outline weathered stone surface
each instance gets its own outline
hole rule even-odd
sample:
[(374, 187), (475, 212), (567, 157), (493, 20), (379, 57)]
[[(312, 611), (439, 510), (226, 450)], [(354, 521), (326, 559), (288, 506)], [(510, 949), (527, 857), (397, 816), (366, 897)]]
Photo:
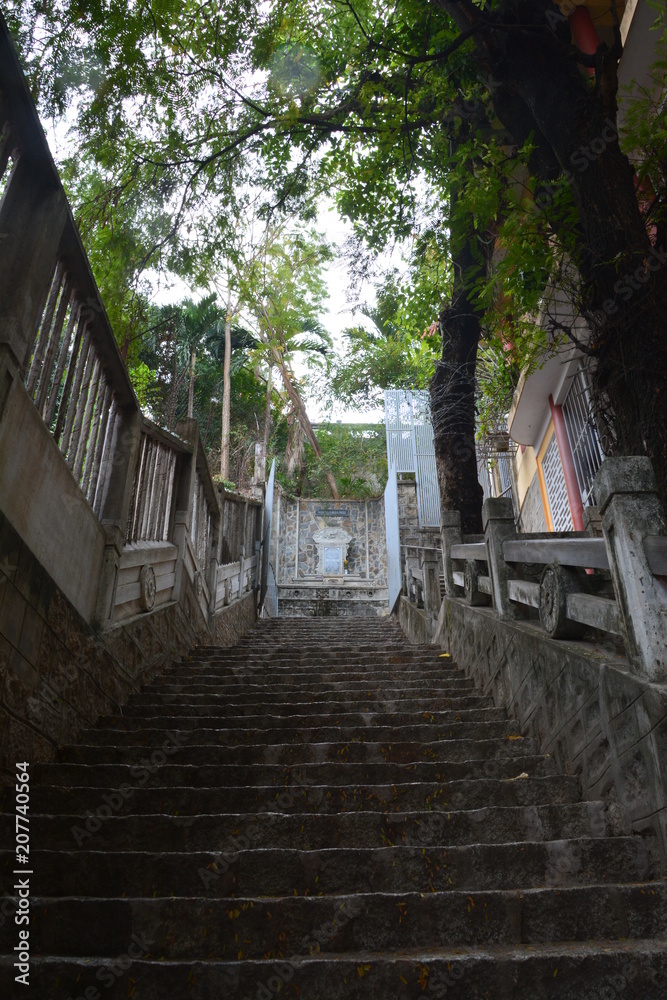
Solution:
[(536, 472), (525, 495), (517, 524), (518, 532), (544, 532), (548, 530), (538, 475)]
[(173, 605), (118, 625), (100, 634), (87, 625), (15, 532), (5, 516), (0, 521), (0, 709), (7, 719), (0, 741), (0, 783), (11, 779), (13, 762), (20, 757), (33, 762), (52, 759), (56, 747), (74, 739), (78, 733), (127, 702), (131, 695), (195, 642), (213, 642), (223, 648), (236, 642), (255, 620), (255, 597), (252, 593), (224, 610), (213, 622), (213, 636), (186, 593), (183, 607)]
[[(31, 986), (50, 1000), (78, 999), (104, 981), (104, 996), (155, 999), (184, 995), (196, 1000), (268, 1000), (284, 991), (307, 1000), (357, 1000), (453, 995), (475, 1000), (602, 1000), (621, 994), (630, 1000), (664, 1000), (666, 891), (652, 837), (637, 837), (618, 827), (611, 799), (582, 801), (579, 776), (558, 774), (553, 756), (537, 755), (535, 744), (438, 648), (408, 645), (393, 619), (299, 620), (263, 620), (231, 649), (201, 645), (159, 675), (76, 744), (34, 771), (31, 803), (32, 861), (40, 880), (31, 915)], [(577, 701), (571, 744), (586, 754), (588, 732), (604, 733), (604, 720), (581, 670), (548, 671), (557, 713)], [(615, 720), (634, 712), (649, 727), (661, 706), (647, 686), (639, 699), (609, 698)], [(531, 662), (516, 681), (498, 669), (524, 711), (535, 708), (540, 676)], [(14, 924), (0, 920), (0, 990), (12, 990)], [(0, 843), (9, 840), (14, 816), (0, 812)], [(15, 866), (14, 854), (0, 851), (0, 877)], [(546, 700), (539, 716), (548, 729), (555, 720)]]
[(667, 682), (667, 583), (652, 574), (643, 541), (650, 535), (667, 535), (667, 523), (662, 505), (657, 495), (652, 465), (648, 458), (618, 458), (606, 459), (597, 474), (595, 483), (602, 517), (602, 525), (611, 575), (618, 604), (631, 667), (639, 675), (657, 682)]
[[(274, 499), (275, 527), (272, 533), (272, 564), (275, 569), (280, 614), (291, 616), (314, 616), (388, 613), (386, 544), (383, 499), (363, 501), (297, 500), (286, 496), (278, 488)], [(346, 574), (324, 578), (321, 533), (326, 528), (334, 528), (345, 533), (350, 540), (343, 555), (347, 560)]]
[(638, 457), (613, 457), (605, 459), (596, 476), (595, 488), (599, 512), (603, 516), (611, 498), (615, 495), (655, 494), (657, 490), (655, 475), (650, 458)]
[(398, 606), (398, 619), (406, 635), (416, 644), (425, 644), (431, 641), (434, 631), (435, 619), (423, 609), (418, 608), (414, 603), (401, 596)]
[(627, 830), (651, 831), (657, 835), (663, 854), (667, 859), (667, 759), (663, 726), (667, 711), (667, 693), (664, 687), (638, 677), (620, 657), (613, 663), (604, 653), (591, 650), (590, 644), (549, 640), (537, 626), (527, 623), (501, 621), (493, 612), (466, 606), (462, 600), (444, 599), (435, 642), (451, 653), (484, 693), (491, 694), (496, 705), (506, 707), (545, 752), (552, 753), (561, 771), (580, 772), (585, 796), (595, 799), (601, 795), (612, 796), (622, 815), (622, 823)]

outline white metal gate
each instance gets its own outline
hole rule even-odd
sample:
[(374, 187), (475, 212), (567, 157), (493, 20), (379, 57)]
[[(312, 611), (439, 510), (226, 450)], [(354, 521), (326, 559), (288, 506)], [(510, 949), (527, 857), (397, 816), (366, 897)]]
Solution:
[(385, 521), (388, 570), (387, 574), (388, 584), (389, 611), (392, 612), (401, 592), (402, 586), (399, 516), (398, 507), (397, 476), (395, 468), (390, 464), (387, 484), (384, 495), (385, 507)]
[(385, 417), (388, 463), (389, 467), (394, 466), (396, 473), (415, 473), (420, 528), (440, 526), (440, 499), (435, 458), (434, 439), (430, 410), (430, 397), (428, 391), (386, 390), (385, 395)]
[(542, 460), (542, 467), (554, 531), (565, 531), (572, 530), (573, 525), (564, 476), (555, 433), (553, 435)]
[(272, 463), (271, 469), (265, 492), (261, 571), (260, 580), (260, 605), (270, 617), (276, 616), (278, 612), (277, 603), (277, 591), (274, 571), (270, 564), (270, 555), (272, 528), (275, 473), (275, 458)]

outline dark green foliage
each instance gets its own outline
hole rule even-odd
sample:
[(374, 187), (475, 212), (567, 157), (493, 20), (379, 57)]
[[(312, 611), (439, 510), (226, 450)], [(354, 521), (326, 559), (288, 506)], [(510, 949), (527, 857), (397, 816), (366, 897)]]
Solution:
[(327, 472), (334, 473), (342, 499), (363, 499), (381, 494), (385, 487), (387, 475), (386, 441), (384, 425), (324, 423), (317, 426), (317, 434), (322, 450), (322, 459), (318, 461), (310, 445), (304, 448), (302, 467), (291, 476), (287, 473), (283, 458), (287, 434), (285, 421), (278, 424), (272, 443), (272, 448), (277, 461), (277, 479), (290, 494), (305, 497), (318, 497), (327, 496), (328, 488), (325, 476)]

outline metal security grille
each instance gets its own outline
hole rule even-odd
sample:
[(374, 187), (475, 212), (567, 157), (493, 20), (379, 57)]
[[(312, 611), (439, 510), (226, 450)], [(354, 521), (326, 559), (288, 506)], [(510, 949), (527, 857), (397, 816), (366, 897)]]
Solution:
[(388, 465), (394, 467), (397, 473), (415, 473), (420, 528), (440, 526), (440, 500), (435, 459), (434, 439), (430, 411), (430, 399), (428, 391), (386, 390), (385, 395), (385, 418), (387, 441)]
[(577, 479), (584, 506), (595, 503), (593, 492), (594, 477), (604, 458), (592, 411), (590, 392), (584, 371), (580, 369), (573, 379), (562, 407), (564, 420), (573, 456)]
[(512, 468), (513, 452), (511, 453), (499, 454), (489, 459), (485, 453), (478, 456), (478, 479), (483, 489), (484, 499), (492, 497), (512, 497)]
[(564, 476), (556, 438), (554, 433), (542, 460), (542, 467), (554, 531), (565, 531), (572, 530), (573, 524), (567, 494)]

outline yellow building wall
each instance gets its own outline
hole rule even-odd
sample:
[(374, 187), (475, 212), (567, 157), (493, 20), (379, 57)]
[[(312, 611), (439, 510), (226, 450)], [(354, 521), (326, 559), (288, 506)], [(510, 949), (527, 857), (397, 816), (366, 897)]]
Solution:
[(522, 454), (521, 448), (517, 449), (515, 461), (516, 481), (516, 485), (519, 503), (519, 507), (523, 506), (525, 497), (537, 470), (537, 463), (534, 447), (528, 446)]

